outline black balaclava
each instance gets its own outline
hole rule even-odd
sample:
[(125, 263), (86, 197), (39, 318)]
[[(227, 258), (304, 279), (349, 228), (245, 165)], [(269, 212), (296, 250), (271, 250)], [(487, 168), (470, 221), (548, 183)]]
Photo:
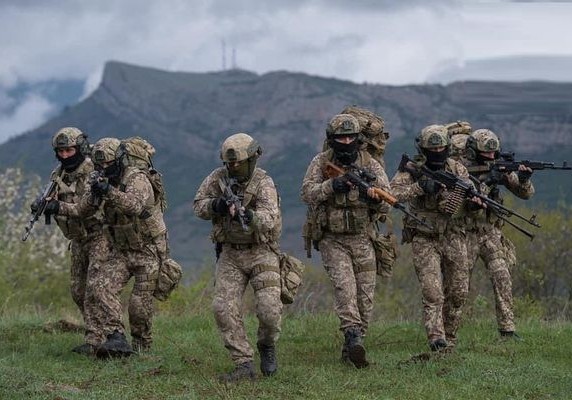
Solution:
[(112, 163), (112, 164), (105, 168), (103, 168), (104, 175), (108, 178), (111, 184), (116, 185), (119, 183), (120, 178), (122, 171), (122, 169), (120, 164), (117, 160)]
[(423, 155), (427, 158), (426, 164), (429, 169), (434, 170), (440, 170), (444, 169), (445, 163), (449, 156), (449, 152), (448, 148), (442, 151), (438, 152), (431, 151), (423, 148)]
[(239, 183), (243, 183), (247, 182), (251, 178), (257, 163), (257, 157), (253, 156), (245, 160), (240, 162), (238, 168), (230, 168), (227, 163), (227, 169), (228, 173), (231, 178), (235, 178)]
[(330, 141), (330, 145), (333, 150), (335, 158), (344, 165), (349, 165), (355, 162), (357, 159), (359, 151), (360, 143), (356, 135), (355, 139), (350, 143), (347, 144), (336, 141), (334, 136)]
[(60, 161), (63, 169), (67, 172), (71, 172), (75, 170), (85, 160), (85, 156), (81, 153), (78, 147), (76, 145), (76, 152), (72, 157), (64, 158), (60, 157), (57, 153), (57, 149), (55, 150), (56, 154), (56, 158)]

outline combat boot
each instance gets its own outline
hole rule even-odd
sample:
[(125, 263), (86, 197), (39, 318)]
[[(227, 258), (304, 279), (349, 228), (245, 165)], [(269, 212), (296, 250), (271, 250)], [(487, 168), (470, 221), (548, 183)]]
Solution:
[(240, 381), (246, 379), (254, 380), (256, 377), (255, 369), (254, 368), (254, 363), (251, 361), (249, 361), (244, 363), (236, 365), (235, 369), (229, 373), (221, 375), (219, 378), (220, 381), (224, 383), (232, 383)]
[(514, 331), (507, 331), (499, 330), (499, 331), (501, 338), (506, 339), (512, 339), (516, 341), (523, 341), (524, 339)]
[(429, 348), (430, 346), (431, 351), (435, 351), (435, 352), (445, 348), (449, 345), (448, 344), (446, 340), (442, 338), (440, 338), (435, 340), (434, 340), (429, 343)]
[(270, 376), (275, 374), (277, 370), (277, 363), (276, 356), (275, 345), (268, 345), (257, 343), (257, 347), (259, 351), (260, 355), (261, 362), (260, 367), (261, 371), (264, 376)]
[(132, 342), (132, 347), (134, 352), (138, 353), (142, 353), (150, 351), (151, 345), (148, 341), (145, 341), (139, 338), (133, 337)]
[(93, 345), (88, 343), (84, 343), (84, 344), (77, 346), (72, 349), (72, 352), (77, 353), (83, 355), (90, 356), (95, 355), (96, 347)]
[(358, 329), (354, 328), (347, 329), (344, 334), (345, 340), (347, 344), (347, 348), (349, 360), (353, 363), (356, 368), (363, 368), (368, 367), (369, 363), (366, 359), (366, 353), (365, 348), (363, 344), (363, 338), (361, 333)]
[(134, 352), (129, 344), (126, 339), (124, 334), (115, 331), (107, 336), (107, 341), (102, 345), (96, 349), (96, 356), (99, 358), (108, 358), (123, 357), (127, 357), (135, 353)]

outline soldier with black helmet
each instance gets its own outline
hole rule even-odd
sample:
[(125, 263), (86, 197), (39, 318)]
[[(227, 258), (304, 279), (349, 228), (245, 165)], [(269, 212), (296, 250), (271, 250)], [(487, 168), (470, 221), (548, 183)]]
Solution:
[(203, 180), (196, 194), (193, 205), (195, 213), (199, 218), (212, 221), (213, 227), (211, 237), (217, 248), (217, 264), (215, 280), (215, 291), (212, 305), (217, 325), (235, 366), (233, 371), (221, 376), (221, 381), (228, 382), (255, 378), (255, 372), (252, 347), (248, 341), (241, 312), (243, 296), (249, 282), (254, 290), (256, 313), (259, 322), (257, 344), (261, 360), (260, 370), (267, 377), (277, 372), (276, 345), (281, 329), (281, 318), (282, 310), (279, 262), (277, 252), (282, 223), (277, 192), (272, 179), (261, 169), (256, 166), (262, 151), (257, 141), (246, 133), (237, 133), (229, 137), (223, 142), (220, 155), (224, 165), (216, 169)]

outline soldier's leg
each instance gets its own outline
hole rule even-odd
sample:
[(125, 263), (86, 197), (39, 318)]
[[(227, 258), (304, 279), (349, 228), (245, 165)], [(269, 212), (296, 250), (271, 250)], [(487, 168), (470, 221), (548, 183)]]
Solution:
[(155, 289), (158, 275), (160, 261), (155, 248), (151, 249), (148, 248), (143, 251), (130, 256), (130, 264), (129, 268), (135, 280), (132, 292), (129, 299), (129, 307), (128, 307), (130, 327), (132, 337), (133, 347), (135, 351), (148, 351), (152, 343), (152, 321), (154, 308), (154, 300), (153, 293)]
[(340, 330), (345, 331), (351, 328), (361, 330), (362, 322), (357, 300), (357, 289), (355, 275), (353, 269), (353, 263), (349, 249), (341, 242), (338, 235), (326, 234), (319, 244), (320, 251), (324, 267), (334, 288), (335, 306), (335, 311), (340, 321)]
[(81, 243), (76, 240), (71, 240), (71, 260), (70, 277), (71, 275), (70, 287), (72, 298), (76, 305), (84, 318), (84, 306), (86, 286), (87, 276), (89, 261), (89, 245), (86, 243)]
[(462, 308), (468, 298), (470, 268), (466, 246), (466, 238), (460, 234), (451, 234), (443, 238), (441, 244), (444, 254), (444, 267), (443, 276), (445, 297), (443, 311), (444, 326), (447, 340), (449, 345), (455, 345), (457, 338), (456, 334), (461, 320)]
[(246, 332), (244, 327), (242, 311), (242, 300), (248, 281), (248, 275), (244, 273), (241, 267), (241, 250), (235, 250), (225, 245), (218, 261), (215, 278), (215, 290), (212, 305), (215, 319), (219, 330), (223, 339), (225, 347), (229, 350), (231, 358), (236, 365), (247, 363), (251, 363), (253, 359), (253, 350), (251, 346), (248, 342)]
[(358, 235), (349, 240), (353, 242), (351, 246), (357, 292), (357, 300), (361, 323), (361, 333), (365, 336), (371, 317), (374, 304), (374, 297), (376, 281), (376, 263), (375, 252), (371, 241), (367, 235)]
[(496, 229), (489, 234), (481, 249), (481, 256), (489, 273), (493, 288), (495, 299), (496, 314), (499, 331), (504, 332), (514, 332), (515, 330), (513, 307), (512, 280), (509, 265), (505, 256), (505, 250), (501, 241), (501, 235), (500, 230)]
[(278, 257), (274, 252), (262, 246), (259, 250), (254, 250), (252, 263), (253, 267), (250, 276), (250, 283), (254, 290), (256, 313), (259, 323), (257, 335), (257, 347), (259, 351), (261, 359), (261, 370), (264, 375), (271, 375), (275, 373), (277, 369), (276, 351), (275, 346), (281, 331), (281, 318), (283, 305), (280, 299), (280, 284), (279, 261)]
[(413, 261), (417, 276), (421, 286), (423, 308), (424, 306), (423, 318), (427, 336), (430, 345), (438, 340), (445, 340), (445, 333), (443, 323), (443, 304), (444, 300), (441, 269), (441, 255), (438, 246), (437, 239), (429, 238), (418, 235), (413, 238), (412, 247)]

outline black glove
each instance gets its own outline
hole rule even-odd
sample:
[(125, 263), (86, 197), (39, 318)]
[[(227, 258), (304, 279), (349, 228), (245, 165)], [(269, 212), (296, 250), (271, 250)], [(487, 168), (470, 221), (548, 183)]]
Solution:
[(36, 213), (38, 210), (42, 201), (42, 199), (43, 198), (39, 197), (30, 205), (31, 213)]
[(225, 200), (221, 197), (218, 198), (213, 200), (211, 204), (212, 210), (216, 213), (220, 215), (224, 215), (228, 214), (229, 208)]
[(347, 183), (347, 179), (342, 176), (343, 177), (337, 177), (333, 179), (332, 183), (333, 191), (336, 193), (347, 193), (350, 191), (350, 187)]
[(486, 178), (485, 183), (488, 187), (489, 186), (497, 184), (504, 184), (506, 181), (506, 175), (497, 169), (493, 168), (489, 173), (487, 179)]
[(434, 180), (429, 178), (430, 179), (425, 179), (418, 181), (418, 183), (421, 188), (425, 193), (430, 194), (436, 194), (440, 191), (442, 187), (440, 183)]
[(47, 204), (44, 210), (44, 215), (47, 216), (53, 215), (57, 215), (59, 211), (60, 205), (59, 201), (51, 199)]
[(520, 183), (524, 183), (528, 181), (530, 178), (532, 174), (532, 171), (524, 170), (519, 170), (517, 173), (518, 179)]
[(110, 188), (110, 184), (108, 182), (104, 181), (100, 181), (96, 182), (91, 185), (91, 192), (97, 196), (101, 196), (105, 195), (109, 192)]
[(244, 221), (246, 225), (250, 225), (253, 219), (254, 215), (253, 211), (250, 209), (245, 209), (244, 214)]

